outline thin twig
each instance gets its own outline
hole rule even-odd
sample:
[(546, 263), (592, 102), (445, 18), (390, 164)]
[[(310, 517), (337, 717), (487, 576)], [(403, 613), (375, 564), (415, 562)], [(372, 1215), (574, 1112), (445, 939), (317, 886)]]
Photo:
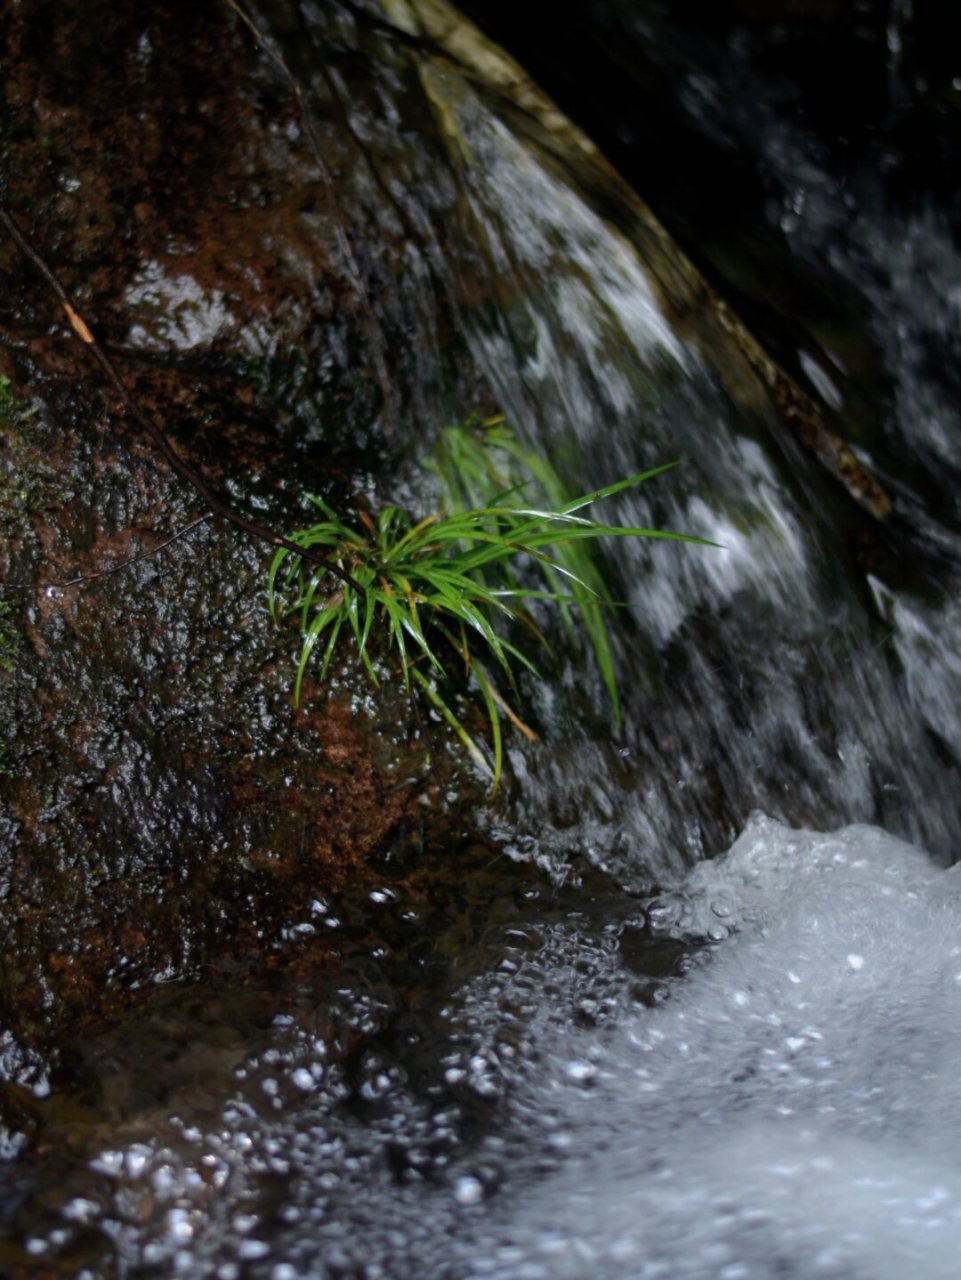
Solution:
[(100, 366), (128, 414), (154, 444), (176, 474), (194, 488), (214, 516), (222, 518), (255, 537), (275, 547), (281, 547), (317, 564), (361, 593), (363, 589), (343, 568), (309, 548), (303, 547), (238, 512), (216, 493), (198, 471), (179, 455), (159, 426), (141, 410), (134, 400), (111, 357), (97, 340), (90, 327), (76, 308), (58, 277), (37, 251), (5, 205), (0, 202), (0, 223), (21, 253), (32, 265), (58, 299), (73, 330)]
[(510, 721), (529, 741), (534, 742), (539, 741), (539, 735), (524, 722), (518, 716), (500, 694), (488, 678), (489, 689), (493, 700)]
[(200, 525), (212, 519), (214, 513), (207, 512), (156, 546), (109, 568), (86, 574), (82, 574), (63, 582), (47, 582), (39, 584), (41, 589), (53, 588), (64, 589), (83, 582), (92, 581), (124, 570), (142, 561), (153, 557), (171, 544), (188, 535)]

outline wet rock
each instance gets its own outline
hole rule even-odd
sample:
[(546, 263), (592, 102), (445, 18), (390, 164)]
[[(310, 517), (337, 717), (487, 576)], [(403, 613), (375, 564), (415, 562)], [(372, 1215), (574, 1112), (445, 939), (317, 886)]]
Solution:
[[(0, 469), (0, 688), (4, 703), (0, 788), (0, 911), (3, 921), (1, 996), (6, 1024), (23, 1044), (56, 1044), (69, 1026), (94, 1023), (119, 1000), (196, 973), (210, 956), (262, 951), (297, 905), (364, 877), (365, 860), (404, 818), (424, 778), (420, 731), (404, 700), (362, 715), (348, 678), (330, 702), (294, 713), (289, 694), (294, 636), (276, 633), (263, 608), (267, 549), (219, 521), (201, 521), (205, 505), (157, 456), (68, 329), (57, 300), (6, 239), (0, 251), (4, 273)], [(363, 484), (396, 424), (379, 388), (363, 299), (344, 264), (333, 177), (318, 171), (296, 100), (258, 45), (224, 7), (171, 4), (151, 13), (58, 2), (10, 10), (3, 20), (2, 180), (10, 208), (117, 363), (140, 409), (155, 418), (205, 480), (255, 517), (282, 528), (294, 526), (301, 487)]]

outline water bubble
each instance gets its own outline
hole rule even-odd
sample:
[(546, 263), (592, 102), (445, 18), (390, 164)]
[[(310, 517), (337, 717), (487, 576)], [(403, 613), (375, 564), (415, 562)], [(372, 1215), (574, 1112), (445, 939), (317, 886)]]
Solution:
[(597, 1077), (597, 1068), (594, 1063), (580, 1059), (574, 1059), (565, 1064), (565, 1073), (570, 1080), (584, 1084), (592, 1082)]
[(237, 1246), (237, 1257), (244, 1261), (258, 1260), (267, 1256), (270, 1251), (270, 1247), (266, 1242), (255, 1239), (245, 1239)]
[(458, 1178), (455, 1183), (453, 1193), (457, 1202), (464, 1206), (470, 1206), (480, 1203), (484, 1197), (483, 1185), (476, 1177), (465, 1175)]
[(130, 1178), (137, 1179), (144, 1173), (152, 1154), (150, 1148), (138, 1144), (127, 1151), (124, 1158), (125, 1171)]
[(123, 1168), (124, 1162), (124, 1153), (117, 1151), (107, 1151), (99, 1153), (91, 1162), (91, 1167), (94, 1171), (113, 1176), (119, 1175)]
[(190, 1212), (180, 1208), (171, 1208), (167, 1214), (167, 1230), (173, 1240), (179, 1243), (187, 1243), (193, 1239), (195, 1229)]
[(63, 1206), (61, 1213), (67, 1220), (85, 1224), (97, 1217), (100, 1211), (99, 1206), (91, 1200), (81, 1197), (76, 1197)]

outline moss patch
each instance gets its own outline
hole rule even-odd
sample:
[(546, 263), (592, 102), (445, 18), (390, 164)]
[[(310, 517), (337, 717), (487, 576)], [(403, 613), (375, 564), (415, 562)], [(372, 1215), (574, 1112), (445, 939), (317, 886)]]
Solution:
[(34, 423), (36, 408), (17, 396), (9, 377), (0, 376), (0, 537), (7, 539), (22, 538), (28, 528), (30, 516), (62, 499), (61, 488), (57, 474), (46, 458)]

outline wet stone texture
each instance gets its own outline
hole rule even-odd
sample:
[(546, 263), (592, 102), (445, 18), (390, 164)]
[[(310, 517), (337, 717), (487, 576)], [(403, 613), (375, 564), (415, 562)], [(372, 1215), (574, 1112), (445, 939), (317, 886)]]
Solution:
[[(295, 712), (289, 696), (296, 636), (277, 633), (266, 616), (264, 586), (270, 549), (219, 520), (204, 521), (163, 547), (206, 513), (198, 497), (156, 457), (68, 328), (53, 294), (6, 238), (0, 245), (0, 374), (8, 379), (0, 405), (0, 938), (0, 996), (10, 1076), (31, 1079), (31, 1051), (50, 1051), (75, 1030), (97, 1026), (146, 989), (275, 948), (292, 917), (348, 887), (363, 893), (370, 855), (422, 825), (438, 796), (425, 768), (424, 732), (404, 701), (361, 710), (358, 691), (335, 681), (333, 695)], [(338, 248), (331, 176), (318, 170), (291, 89), (225, 5), (38, 4), (7, 6), (0, 28), (4, 73), (0, 123), (2, 197), (116, 360), (139, 406), (163, 425), (185, 457), (248, 514), (282, 529), (297, 526), (295, 496), (302, 487), (361, 486), (390, 450), (383, 396), (368, 354), (363, 305)]]

